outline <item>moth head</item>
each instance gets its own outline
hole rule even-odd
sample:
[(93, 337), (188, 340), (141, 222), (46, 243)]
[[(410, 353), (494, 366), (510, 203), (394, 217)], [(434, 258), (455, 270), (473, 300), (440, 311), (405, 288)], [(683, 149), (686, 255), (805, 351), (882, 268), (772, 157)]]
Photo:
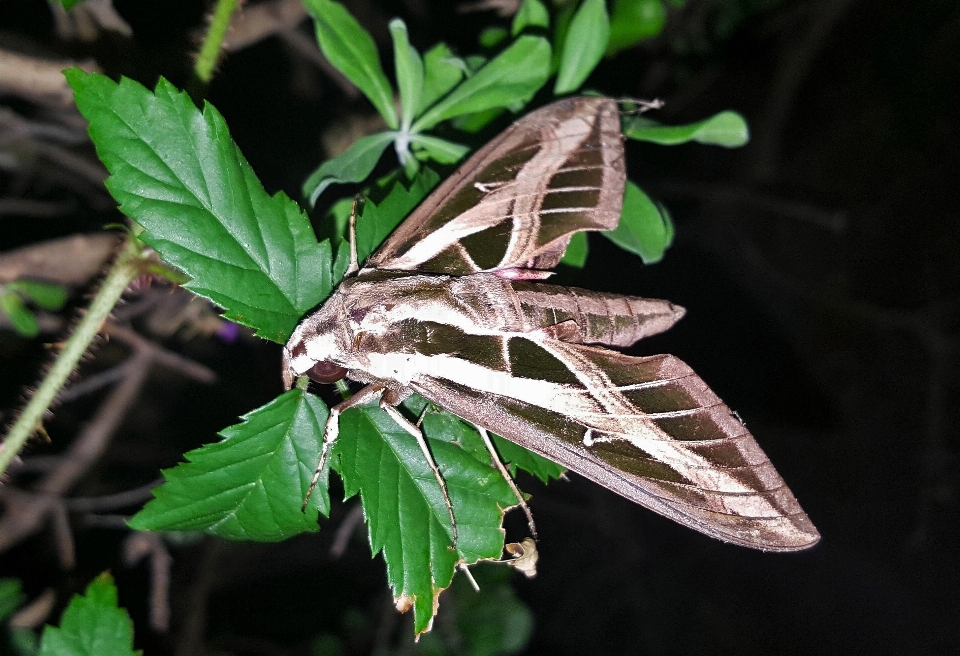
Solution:
[(282, 372), (285, 389), (290, 389), (299, 376), (306, 376), (318, 383), (334, 383), (346, 377), (347, 369), (332, 361), (333, 354), (339, 351), (335, 331), (324, 329), (308, 318), (296, 330), (284, 348), (282, 360)]

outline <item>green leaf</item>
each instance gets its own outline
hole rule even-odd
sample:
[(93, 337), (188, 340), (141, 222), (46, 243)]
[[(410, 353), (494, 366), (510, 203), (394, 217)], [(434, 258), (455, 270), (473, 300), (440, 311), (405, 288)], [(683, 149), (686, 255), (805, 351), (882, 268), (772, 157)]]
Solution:
[(19, 579), (9, 578), (2, 578), (0, 581), (0, 622), (4, 621), (16, 612), (24, 600), (24, 595), (22, 589), (22, 585)]
[(478, 40), (481, 47), (488, 49), (494, 48), (505, 40), (509, 35), (508, 31), (504, 28), (499, 26), (485, 27), (480, 34)]
[(437, 595), (450, 584), (456, 563), (498, 558), (502, 549), (504, 534), (501, 527), (504, 509), (516, 505), (516, 499), (500, 474), (486, 461), (477, 460), (461, 444), (477, 437), (464, 425), (454, 433), (436, 434), (430, 417), (424, 419), (423, 429), (447, 487), (457, 521), (458, 541), (455, 551), (452, 544), (452, 529), (442, 491), (415, 439), (379, 408), (363, 407), (342, 414), (340, 436), (334, 448), (333, 466), (343, 478), (346, 496), (360, 494), (369, 528), (372, 553), (382, 552), (387, 566), (387, 577), (396, 598), (403, 598), (413, 604), (415, 633), (426, 631), (432, 619)]
[(749, 130), (745, 120), (739, 113), (727, 110), (699, 122), (680, 126), (665, 126), (645, 117), (637, 116), (624, 118), (624, 134), (631, 139), (651, 142), (663, 145), (674, 145), (694, 141), (705, 144), (722, 146), (731, 148), (743, 146), (749, 141)]
[(393, 41), (396, 75), (400, 94), (402, 115), (402, 130), (408, 130), (421, 105), (425, 74), (423, 61), (417, 51), (410, 44), (406, 24), (398, 17), (390, 22), (389, 27)]
[(57, 0), (65, 9), (70, 10), (78, 4), (84, 0)]
[(361, 261), (365, 260), (402, 221), (427, 195), (439, 182), (439, 175), (431, 169), (424, 167), (407, 188), (401, 181), (393, 182), (390, 191), (378, 205), (370, 201), (365, 203), (361, 217), (357, 220), (357, 243), (358, 257)]
[(16, 280), (6, 285), (7, 290), (16, 292), (32, 301), (38, 306), (47, 310), (56, 310), (61, 308), (65, 303), (67, 296), (66, 292), (61, 285), (25, 280)]
[(452, 164), (457, 162), (469, 151), (469, 147), (440, 138), (422, 134), (412, 134), (410, 138), (412, 144), (422, 149), (429, 158), (441, 164)]
[(466, 64), (463, 60), (455, 56), (449, 47), (443, 43), (439, 43), (425, 53), (423, 60), (425, 73), (424, 83), (420, 106), (416, 112), (417, 116), (442, 97), (457, 85), (464, 76)]
[(422, 132), (451, 117), (498, 107), (507, 107), (529, 100), (544, 83), (549, 75), (550, 45), (543, 37), (524, 35), (516, 39), (510, 46), (475, 73), (422, 115), (411, 129), (415, 132)]
[(140, 653), (133, 650), (133, 625), (125, 610), (118, 607), (116, 590), (112, 577), (107, 573), (103, 573), (89, 585), (84, 596), (75, 595), (62, 615), (60, 628), (49, 626), (45, 627), (42, 637), (38, 656), (133, 656)]
[(132, 80), (124, 79), (118, 84), (106, 77), (74, 68), (65, 72), (81, 112), (90, 123), (89, 132), (111, 176), (106, 183), (121, 210), (145, 229), (140, 238), (159, 252), (163, 259), (193, 278), (183, 286), (223, 307), (225, 316), (232, 321), (255, 328), (261, 337), (284, 343), (303, 314), (330, 294), (329, 243), (318, 243), (305, 213), (282, 192), (269, 197), (233, 141), (222, 116), (209, 104), (199, 113), (187, 94), (179, 92), (161, 77), (154, 94)]
[(588, 242), (586, 232), (575, 232), (572, 236), (570, 241), (559, 263), (578, 268), (583, 268), (586, 262), (588, 254)]
[(266, 541), (278, 541), (299, 533), (317, 530), (318, 513), (329, 514), (329, 500), (325, 475), (311, 496), (306, 512), (299, 511), (318, 461), (323, 429), (329, 412), (319, 397), (294, 389), (243, 417), (244, 422), (221, 431), (222, 441), (208, 444), (185, 455), (187, 462), (163, 472), (166, 482), (154, 490), (154, 497), (128, 524), (137, 530), (201, 530), (224, 538)]
[(564, 39), (557, 77), (554, 88), (555, 95), (563, 95), (577, 90), (584, 82), (602, 58), (608, 43), (610, 27), (605, 0), (585, 0), (574, 15)]
[(645, 264), (652, 264), (661, 260), (666, 249), (671, 245), (674, 235), (672, 220), (664, 207), (655, 203), (634, 182), (628, 181), (625, 189), (622, 218), (616, 229), (601, 233), (622, 248), (640, 256)]
[(392, 89), (382, 67), (376, 45), (372, 37), (356, 20), (342, 4), (328, 0), (304, 0), (304, 4), (314, 20), (318, 44), (328, 61), (354, 83), (371, 102), (391, 129), (397, 129), (399, 125), (393, 101)]
[(541, 0), (523, 0), (514, 18), (511, 28), (512, 35), (516, 36), (528, 27), (541, 28), (549, 28), (550, 19), (548, 10)]
[(651, 38), (660, 34), (666, 22), (666, 12), (661, 0), (617, 0), (614, 4), (610, 22), (610, 34), (608, 46), (605, 55), (611, 56), (634, 45), (642, 40)]
[(535, 476), (546, 484), (551, 480), (558, 479), (566, 471), (564, 467), (502, 437), (493, 434), (492, 438), (498, 452), (503, 460), (509, 467), (511, 475), (515, 476), (518, 468)]
[(345, 151), (336, 157), (326, 161), (310, 175), (303, 185), (303, 195), (307, 197), (311, 206), (315, 204), (318, 197), (330, 184), (362, 182), (370, 175), (385, 150), (396, 138), (397, 132), (382, 132), (360, 138)]
[(7, 315), (16, 332), (23, 337), (35, 337), (39, 332), (39, 326), (37, 320), (26, 306), (22, 298), (17, 293), (5, 293), (0, 296), (0, 312)]
[(551, 73), (556, 73), (559, 68), (562, 55), (565, 49), (565, 45), (575, 11), (577, 7), (575, 2), (566, 2), (557, 9), (556, 16), (554, 21), (553, 40), (553, 45), (551, 63)]

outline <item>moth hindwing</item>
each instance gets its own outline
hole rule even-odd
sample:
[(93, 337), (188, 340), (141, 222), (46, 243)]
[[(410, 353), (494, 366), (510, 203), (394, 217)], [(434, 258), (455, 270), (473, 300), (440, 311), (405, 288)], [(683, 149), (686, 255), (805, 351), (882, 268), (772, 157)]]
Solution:
[[(384, 394), (382, 404), (390, 405), (415, 392), (464, 419), (546, 457), (650, 509), (721, 540), (764, 550), (792, 551), (810, 547), (820, 539), (816, 529), (747, 429), (689, 367), (673, 356), (631, 357), (606, 347), (623, 347), (671, 327), (685, 312), (669, 302), (555, 286), (542, 282), (576, 231), (614, 229), (619, 219), (625, 182), (624, 157), (617, 104), (608, 98), (563, 99), (520, 119), (466, 162), (413, 212), (352, 277), (348, 277), (320, 309), (303, 320), (286, 346), (283, 365), (287, 384), (301, 374), (328, 381), (331, 373), (368, 384), (354, 399)], [(324, 451), (337, 432), (337, 408), (326, 429)]]

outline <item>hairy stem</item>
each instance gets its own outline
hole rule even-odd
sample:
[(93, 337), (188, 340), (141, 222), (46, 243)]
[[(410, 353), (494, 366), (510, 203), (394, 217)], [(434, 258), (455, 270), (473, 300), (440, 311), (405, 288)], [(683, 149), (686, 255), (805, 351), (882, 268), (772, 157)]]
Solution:
[(219, 54), (233, 15), (238, 6), (238, 0), (218, 0), (211, 15), (210, 24), (204, 39), (194, 67), (194, 74), (198, 82), (203, 86), (207, 85), (212, 78)]
[(93, 301), (67, 341), (59, 355), (0, 446), (0, 476), (4, 473), (16, 454), (41, 423), (44, 415), (89, 346), (130, 282), (141, 273), (140, 244), (131, 238), (116, 260)]

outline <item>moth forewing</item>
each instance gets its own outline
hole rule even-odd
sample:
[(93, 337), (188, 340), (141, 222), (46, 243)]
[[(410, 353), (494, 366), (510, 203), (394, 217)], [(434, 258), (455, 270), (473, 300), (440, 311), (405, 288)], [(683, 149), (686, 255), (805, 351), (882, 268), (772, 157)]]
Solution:
[[(284, 374), (288, 387), (295, 376), (343, 370), (349, 378), (367, 384), (366, 395), (388, 391), (393, 403), (415, 392), (460, 417), (551, 459), (644, 506), (709, 535), (749, 547), (772, 550), (795, 550), (810, 547), (820, 536), (746, 428), (691, 369), (673, 356), (631, 357), (600, 346), (624, 346), (671, 327), (685, 312), (669, 302), (559, 287), (539, 282), (560, 257), (573, 232), (614, 228), (620, 216), (625, 179), (617, 103), (605, 98), (570, 98), (550, 105), (520, 120), (466, 162), (407, 218), (354, 277), (347, 278), (328, 301), (299, 325), (284, 351)], [(330, 424), (324, 440), (336, 438)]]

